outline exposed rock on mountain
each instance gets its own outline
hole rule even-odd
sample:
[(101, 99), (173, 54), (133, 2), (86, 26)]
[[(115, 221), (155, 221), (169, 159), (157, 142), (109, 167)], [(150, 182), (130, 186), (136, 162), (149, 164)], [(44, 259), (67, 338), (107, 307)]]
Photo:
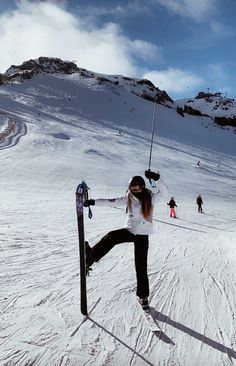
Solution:
[(176, 111), (184, 117), (184, 113), (185, 114), (200, 116), (208, 116), (213, 119), (216, 124), (220, 126), (229, 126), (236, 127), (236, 103), (234, 99), (228, 98), (220, 93), (199, 92), (194, 99), (183, 99), (175, 101)]
[(23, 62), (22, 64), (17, 66), (13, 65), (6, 71), (5, 75), (11, 79), (17, 76), (17, 74), (21, 76), (26, 74), (30, 77), (41, 72), (44, 73), (60, 73), (71, 74), (79, 70), (77, 66), (73, 62), (67, 61), (62, 61), (61, 59), (57, 58), (44, 57), (40, 57), (34, 60), (33, 59)]
[(77, 73), (81, 76), (88, 77), (96, 79), (98, 83), (107, 83), (123, 87), (133, 93), (145, 99), (169, 106), (174, 103), (165, 91), (161, 91), (159, 88), (154, 86), (149, 80), (143, 79), (136, 79), (118, 75), (106, 75), (95, 73), (79, 67), (73, 62), (68, 61), (64, 61), (58, 58), (40, 57), (38, 59), (26, 61), (17, 66), (13, 65), (2, 75), (3, 82), (21, 82), (25, 79), (29, 79), (40, 73), (48, 73), (52, 74), (55, 73), (70, 74)]
[(111, 89), (118, 95), (121, 87), (144, 99), (158, 103), (170, 108), (175, 108), (178, 113), (184, 117), (186, 114), (194, 116), (207, 117), (213, 119), (216, 124), (220, 126), (230, 126), (235, 127), (236, 122), (236, 102), (232, 99), (228, 98), (220, 93), (199, 92), (195, 98), (191, 99), (181, 99), (174, 102), (166, 92), (161, 90), (153, 84), (150, 80), (133, 78), (120, 75), (106, 75), (93, 72), (77, 66), (74, 62), (68, 61), (64, 61), (58, 58), (44, 57), (40, 57), (37, 59), (32, 59), (24, 62), (19, 66), (12, 65), (4, 74), (0, 74), (0, 86), (9, 83), (21, 83), (25, 80), (30, 79), (39, 74), (76, 74), (80, 77), (85, 78), (90, 78), (98, 84), (103, 85)]

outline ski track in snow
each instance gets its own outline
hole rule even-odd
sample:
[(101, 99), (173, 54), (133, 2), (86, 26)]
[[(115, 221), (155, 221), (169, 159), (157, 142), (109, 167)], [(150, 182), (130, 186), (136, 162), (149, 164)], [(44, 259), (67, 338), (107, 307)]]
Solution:
[[(161, 337), (150, 332), (137, 304), (135, 292), (136, 282), (134, 268), (132, 243), (118, 245), (102, 260), (95, 265), (87, 281), (89, 318), (80, 314), (80, 300), (78, 242), (75, 209), (75, 187), (84, 178), (91, 189), (91, 197), (112, 197), (124, 194), (130, 175), (142, 174), (146, 167), (149, 145), (149, 134), (127, 127), (121, 136), (115, 135), (112, 126), (79, 116), (72, 115), (46, 104), (35, 122), (32, 106), (37, 105), (30, 96), (15, 93), (9, 106), (17, 101), (25, 105), (30, 98), (30, 110), (19, 118), (19, 139), (12, 139), (7, 146), (0, 146), (2, 166), (0, 184), (1, 197), (0, 298), (1, 325), (0, 336), (0, 366), (62, 366), (95, 365), (100, 366), (135, 365), (226, 366), (236, 364), (236, 317), (235, 180), (235, 158), (208, 150), (193, 148), (180, 142), (160, 138), (154, 145), (153, 165), (161, 171), (160, 190), (160, 200), (156, 203), (155, 216), (155, 233), (150, 237), (149, 260), (150, 295), (151, 312), (164, 332)], [(121, 208), (101, 208), (94, 206), (92, 221), (85, 217), (86, 235), (92, 245), (109, 230), (122, 227), (125, 220), (125, 211)], [(172, 194), (176, 197), (178, 220), (169, 218), (166, 203)], [(195, 197), (198, 191), (202, 192), (206, 214), (198, 214), (195, 205)], [(197, 170), (193, 164), (193, 155), (206, 157), (207, 167)], [(221, 160), (221, 172), (216, 171), (216, 161)], [(35, 90), (35, 95), (43, 96)]]

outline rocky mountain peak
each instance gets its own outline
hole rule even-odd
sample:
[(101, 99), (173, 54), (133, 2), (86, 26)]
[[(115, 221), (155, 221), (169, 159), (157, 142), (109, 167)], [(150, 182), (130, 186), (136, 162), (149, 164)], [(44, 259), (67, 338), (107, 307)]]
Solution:
[(173, 101), (165, 91), (161, 91), (159, 88), (154, 86), (152, 82), (146, 79), (136, 79), (127, 77), (120, 75), (105, 75), (89, 71), (83, 68), (79, 68), (74, 62), (68, 61), (64, 61), (59, 58), (45, 57), (40, 57), (37, 59), (31, 59), (22, 63), (21, 65), (13, 65), (0, 77), (0, 83), (11, 82), (16, 81), (21, 82), (25, 79), (30, 79), (35, 75), (41, 73), (52, 74), (56, 73), (69, 74), (78, 73), (81, 77), (92, 78), (96, 79), (100, 83), (121, 86), (133, 93), (145, 99), (169, 106), (172, 106)]
[(16, 76), (20, 76), (24, 79), (25, 78), (29, 78), (39, 73), (62, 73), (71, 74), (78, 71), (78, 68), (75, 63), (68, 61), (64, 61), (58, 58), (44, 57), (40, 57), (37, 59), (31, 59), (22, 63), (21, 65), (13, 65), (8, 69), (4, 75), (9, 79), (15, 78)]

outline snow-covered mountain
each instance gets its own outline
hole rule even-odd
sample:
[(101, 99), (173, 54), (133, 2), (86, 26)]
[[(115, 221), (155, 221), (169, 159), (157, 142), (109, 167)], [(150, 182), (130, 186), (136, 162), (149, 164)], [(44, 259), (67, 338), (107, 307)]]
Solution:
[[(227, 366), (236, 363), (236, 286), (236, 236), (235, 223), (236, 163), (235, 134), (230, 130), (217, 128), (211, 117), (176, 113), (177, 103), (167, 99), (157, 104), (156, 124), (151, 168), (160, 170), (161, 177), (157, 184), (160, 191), (154, 214), (155, 233), (150, 236), (149, 255), (150, 303), (153, 316), (164, 331), (161, 337), (149, 330), (143, 318), (135, 297), (136, 284), (132, 242), (117, 246), (102, 260), (94, 265), (92, 273), (87, 282), (89, 319), (80, 314), (79, 260), (75, 198), (76, 185), (84, 179), (89, 186), (91, 198), (121, 196), (126, 192), (128, 179), (133, 175), (142, 174), (148, 167), (154, 106), (153, 99), (160, 92), (147, 82), (118, 76), (99, 75), (60, 60), (39, 60), (30, 61), (25, 70), (15, 66), (8, 70), (0, 87), (0, 199), (1, 214), (0, 305), (1, 317), (0, 340), (0, 366), (108, 365), (136, 365)], [(92, 220), (85, 217), (85, 236), (92, 246), (108, 231), (124, 226), (125, 208), (107, 208), (94, 206)], [(173, 194), (176, 200), (178, 220), (170, 219), (166, 204)], [(198, 193), (202, 193), (204, 214), (197, 213), (195, 201)], [(27, 68), (29, 75), (21, 77)]]
[(209, 116), (220, 126), (230, 126), (234, 127), (234, 132), (236, 132), (236, 102), (234, 99), (224, 96), (220, 93), (211, 93), (199, 92), (197, 96), (193, 99), (184, 99), (176, 100), (175, 104), (177, 107), (177, 111), (184, 116), (186, 113), (192, 115), (200, 115)]
[(12, 65), (4, 74), (0, 75), (0, 84), (15, 83), (20, 83), (39, 74), (55, 74), (55, 73), (80, 75), (83, 78), (93, 79), (98, 83), (111, 88), (118, 93), (121, 87), (132, 93), (145, 99), (156, 102), (174, 109), (183, 117), (186, 115), (203, 116), (211, 118), (210, 123), (215, 122), (215, 126), (220, 126), (232, 130), (236, 133), (236, 103), (234, 99), (227, 98), (220, 93), (200, 92), (194, 99), (179, 99), (174, 102), (168, 94), (153, 85), (151, 81), (144, 79), (136, 79), (118, 75), (106, 75), (100, 74), (78, 67), (74, 62), (68, 61), (64, 61), (58, 58), (40, 57), (38, 59), (26, 61), (17, 66)]
[(145, 99), (152, 100), (168, 105), (173, 102), (166, 92), (161, 90), (153, 85), (149, 80), (143, 79), (133, 79), (128, 77), (117, 75), (106, 75), (100, 74), (86, 70), (86, 69), (77, 67), (75, 63), (68, 61), (63, 61), (59, 58), (39, 57), (38, 59), (26, 61), (22, 64), (17, 66), (13, 65), (2, 75), (2, 79), (5, 83), (9, 82), (20, 82), (26, 79), (32, 78), (35, 74), (53, 74), (55, 73), (72, 74), (76, 73), (85, 78), (95, 79), (99, 83), (107, 85), (114, 85), (118, 87), (123, 87), (129, 91)]

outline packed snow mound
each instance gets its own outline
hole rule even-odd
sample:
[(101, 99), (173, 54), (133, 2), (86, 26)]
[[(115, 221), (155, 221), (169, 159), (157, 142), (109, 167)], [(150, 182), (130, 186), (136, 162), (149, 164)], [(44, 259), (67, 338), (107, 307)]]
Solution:
[(10, 114), (4, 113), (5, 112), (0, 112), (0, 150), (12, 147), (18, 143), (19, 139), (27, 133), (27, 128), (25, 123), (16, 119)]

